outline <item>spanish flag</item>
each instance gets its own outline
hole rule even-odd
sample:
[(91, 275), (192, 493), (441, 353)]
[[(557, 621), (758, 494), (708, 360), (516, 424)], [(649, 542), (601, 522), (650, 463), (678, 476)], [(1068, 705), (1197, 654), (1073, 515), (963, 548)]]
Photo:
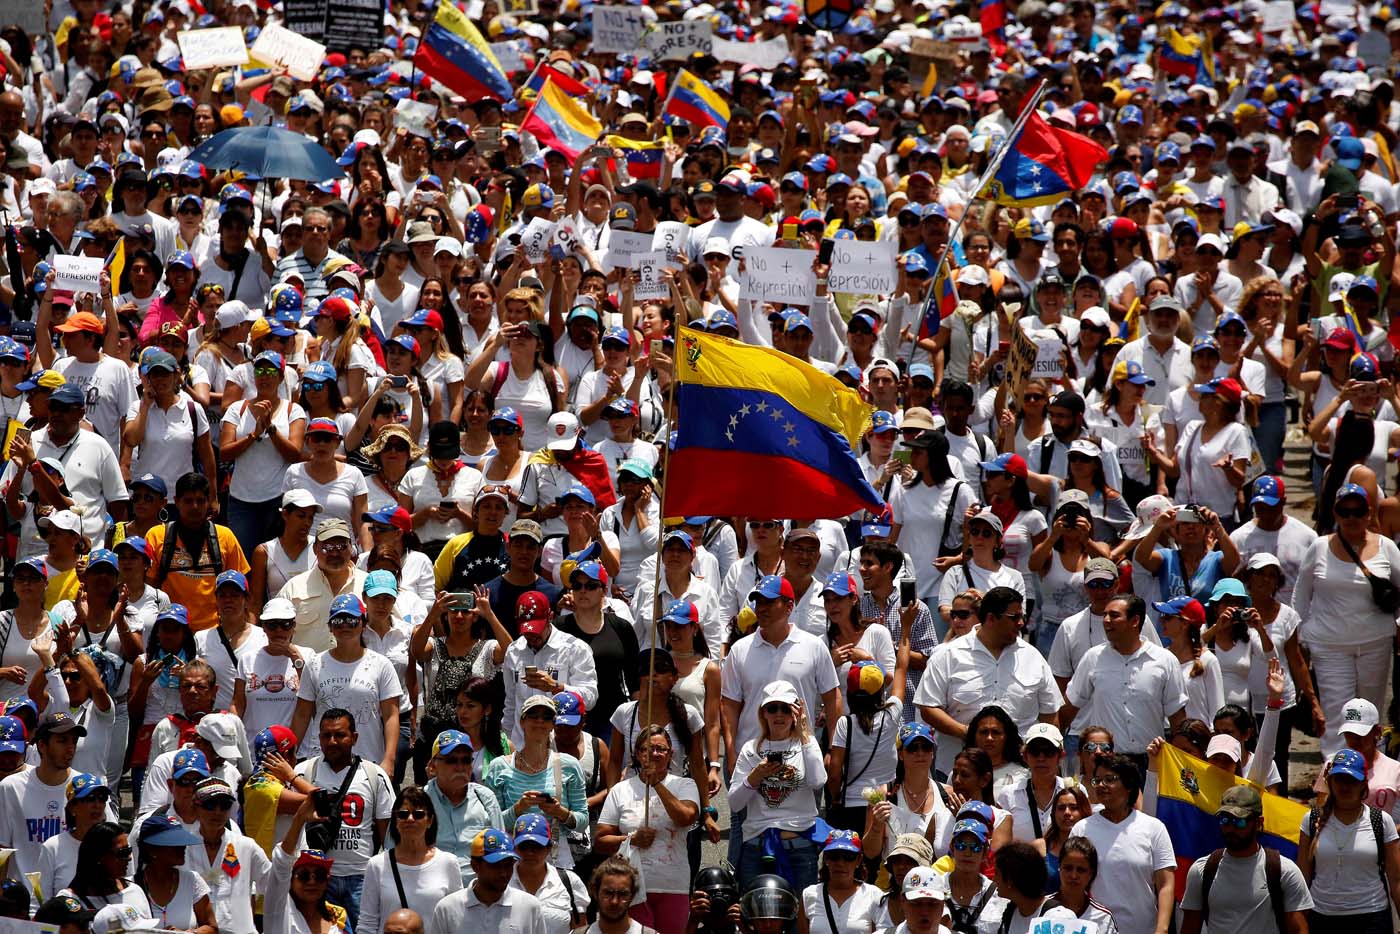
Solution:
[(486, 98), (504, 101), (513, 98), (514, 90), (501, 65), (478, 30), (460, 9), (447, 0), (438, 3), (436, 14), (424, 37), (414, 58), (414, 64), (419, 70), (470, 100)]
[(675, 79), (663, 113), (685, 120), (694, 127), (701, 128), (711, 125), (726, 129), (730, 114), (728, 105), (721, 95), (715, 91), (705, 82), (685, 69), (681, 69)]
[(543, 145), (555, 148), (572, 160), (596, 141), (602, 132), (602, 126), (586, 109), (551, 80), (544, 84), (537, 98), (521, 124), (521, 129), (529, 132)]
[(740, 515), (765, 519), (835, 518), (866, 509), (881, 510), (885, 503), (866, 480), (853, 452), (869, 426), (874, 411), (858, 394), (812, 366), (776, 350), (688, 329), (681, 332), (677, 361), (678, 433), (668, 462), (663, 515)]

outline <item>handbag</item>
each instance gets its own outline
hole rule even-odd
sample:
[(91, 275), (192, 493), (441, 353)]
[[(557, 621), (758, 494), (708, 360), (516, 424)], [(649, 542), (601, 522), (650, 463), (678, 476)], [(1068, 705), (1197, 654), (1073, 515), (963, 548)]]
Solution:
[(1382, 612), (1393, 615), (1400, 610), (1400, 589), (1387, 578), (1382, 578), (1375, 575), (1364, 565), (1356, 552), (1339, 532), (1336, 537), (1353, 562), (1360, 568), (1369, 583), (1373, 602)]

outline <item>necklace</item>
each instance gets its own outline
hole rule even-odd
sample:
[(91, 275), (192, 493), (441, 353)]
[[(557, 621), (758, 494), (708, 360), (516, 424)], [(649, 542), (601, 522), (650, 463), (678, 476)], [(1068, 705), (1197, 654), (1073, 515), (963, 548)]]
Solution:
[(931, 783), (930, 786), (925, 788), (924, 792), (917, 805), (915, 805), (912, 795), (907, 786), (905, 787), (906, 797), (906, 802), (911, 812), (920, 815), (924, 813), (924, 809), (929, 797), (929, 794), (932, 789)]
[(526, 760), (523, 750), (516, 754), (516, 765), (523, 771), (530, 773), (537, 773), (542, 771), (548, 766), (548, 752), (545, 753), (545, 761), (537, 766)]

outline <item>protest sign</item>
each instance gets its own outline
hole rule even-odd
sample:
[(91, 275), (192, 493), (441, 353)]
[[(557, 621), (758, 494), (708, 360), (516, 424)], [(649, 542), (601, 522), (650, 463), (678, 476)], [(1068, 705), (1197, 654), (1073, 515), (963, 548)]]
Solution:
[(608, 270), (632, 268), (631, 257), (636, 254), (650, 251), (654, 235), (647, 233), (639, 233), (632, 231), (613, 230), (609, 233), (606, 265)]
[(582, 238), (576, 222), (572, 217), (566, 216), (556, 223), (553, 235), (553, 244), (552, 251), (557, 258), (563, 258), (573, 254), (579, 248)]
[(909, 54), (911, 60), (910, 77), (920, 84), (931, 71), (936, 83), (938, 73), (949, 75), (957, 73), (958, 44), (948, 41), (915, 36), (911, 39)]
[(326, 19), (324, 41), (329, 50), (346, 51), (353, 48), (372, 50), (384, 46), (384, 0), (329, 0)]
[(525, 70), (525, 61), (523, 55), (525, 44), (519, 40), (510, 40), (501, 42), (490, 43), (491, 50), (501, 64), (502, 68), (508, 75)]
[(771, 39), (757, 42), (745, 42), (713, 37), (711, 54), (720, 61), (743, 64), (754, 64), (766, 71), (773, 70), (792, 54), (786, 37), (779, 36)]
[(846, 239), (834, 241), (829, 274), (829, 290), (834, 293), (861, 294), (890, 294), (896, 290), (896, 242), (889, 240), (864, 241)]
[(712, 49), (713, 25), (707, 20), (693, 20), (661, 23), (657, 24), (644, 35), (643, 44), (653, 59), (659, 61), (688, 59), (695, 52), (710, 53)]
[(1375, 30), (1369, 30), (1360, 34), (1356, 44), (1356, 55), (1361, 58), (1367, 67), (1384, 67), (1390, 59), (1391, 51), (1389, 39), (1385, 33)]
[(54, 257), (55, 289), (80, 293), (97, 293), (99, 289), (99, 278), (104, 266), (103, 257), (96, 257), (60, 255)]
[(214, 28), (183, 31), (177, 37), (183, 63), (186, 71), (225, 66), (242, 66), (250, 61), (242, 30), (237, 27)]
[(45, 4), (34, 0), (0, 0), (0, 22), (18, 25), (30, 36), (47, 35), (50, 31), (45, 20)]
[(548, 248), (554, 229), (554, 223), (546, 218), (536, 217), (525, 227), (521, 234), (521, 242), (527, 257), (531, 263), (543, 263), (547, 257)]
[[(1031, 374), (1031, 378), (1057, 382), (1065, 376), (1065, 362), (1064, 358), (1065, 344), (1057, 332), (1049, 328), (1035, 328), (1032, 321), (1033, 331), (1027, 336), (1036, 345), (1036, 354)], [(1018, 324), (1015, 330), (1020, 331), (1026, 330)]]
[(328, 0), (283, 0), (284, 18), (285, 28), (299, 35), (317, 42), (321, 41), (325, 34), (328, 11)]
[(292, 77), (310, 82), (316, 78), (326, 55), (326, 46), (276, 24), (269, 24), (262, 29), (249, 54), (259, 61), (288, 72)]
[(625, 53), (634, 54), (640, 46), (647, 22), (642, 8), (621, 6), (593, 6), (592, 11), (592, 35), (591, 50), (600, 53)]
[(780, 305), (810, 305), (815, 297), (816, 277), (812, 267), (813, 252), (809, 250), (767, 247), (746, 247), (743, 256), (746, 268), (746, 275), (741, 286), (741, 298), (773, 302)]
[(1023, 328), (1017, 323), (1013, 322), (1010, 327), (1011, 334), (1009, 351), (1005, 363), (1005, 375), (1008, 383), (1010, 394), (1013, 399), (1019, 398), (1036, 365), (1038, 348)]
[(1292, 0), (1269, 0), (1264, 5), (1262, 31), (1266, 33), (1283, 32), (1296, 22), (1296, 11)]
[(393, 119), (394, 126), (406, 129), (410, 134), (430, 139), (435, 135), (435, 126), (438, 109), (437, 105), (405, 98), (396, 103)]
[(631, 266), (639, 272), (639, 280), (634, 290), (634, 299), (643, 301), (668, 299), (670, 295), (668, 284), (663, 274), (666, 267), (666, 254), (664, 250), (652, 250), (631, 255)]
[(657, 224), (651, 248), (665, 251), (668, 265), (680, 269), (684, 269), (688, 262), (686, 252), (691, 228), (680, 222), (664, 222)]

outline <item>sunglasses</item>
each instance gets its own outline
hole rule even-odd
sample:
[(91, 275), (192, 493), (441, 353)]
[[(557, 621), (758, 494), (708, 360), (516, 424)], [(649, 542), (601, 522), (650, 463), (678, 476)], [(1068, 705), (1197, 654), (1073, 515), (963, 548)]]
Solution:
[(488, 425), (488, 431), (490, 435), (494, 437), (512, 436), (520, 432), (517, 426), (506, 424), (494, 423)]
[(62, 673), (62, 680), (66, 683), (79, 683), (82, 677), (80, 671), (66, 671)]
[(1355, 519), (1368, 517), (1369, 509), (1364, 507), (1335, 508), (1334, 513), (1335, 517), (1341, 519)]
[(462, 756), (443, 757), (439, 757), (439, 761), (447, 765), (459, 767), (471, 767), (472, 763), (472, 759), (470, 755), (460, 755)]
[(1223, 829), (1231, 827), (1241, 830), (1245, 830), (1252, 824), (1254, 819), (1250, 817), (1242, 817), (1225, 814), (1217, 814), (1219, 826)]
[(429, 815), (427, 810), (421, 809), (407, 809), (397, 811), (395, 816), (399, 821), (414, 820), (425, 820)]
[(860, 854), (850, 852), (843, 850), (833, 850), (824, 853), (824, 859), (829, 862), (849, 862), (854, 863), (860, 859)]
[(556, 717), (555, 713), (549, 710), (542, 708), (531, 711), (524, 716), (524, 720), (530, 720), (543, 721), (551, 723), (555, 721)]
[(304, 232), (317, 232), (324, 233), (329, 231), (329, 225), (312, 225), (302, 224)]
[(788, 714), (792, 714), (792, 708), (785, 703), (775, 702), (764, 705), (762, 709), (764, 713), (773, 715)]
[(1082, 749), (1087, 752), (1093, 754), (1111, 754), (1114, 750), (1114, 744), (1105, 742), (1089, 742), (1082, 744)]
[(225, 798), (218, 798), (201, 802), (197, 805), (201, 810), (220, 811), (228, 811), (232, 809), (233, 804), (232, 800)]
[(299, 870), (292, 876), (295, 880), (304, 884), (311, 883), (324, 883), (328, 881), (329, 875), (327, 870), (321, 869), (314, 870)]
[(978, 841), (956, 841), (953, 845), (955, 851), (961, 852), (983, 853), (986, 848), (986, 844)]
[(775, 529), (781, 527), (781, 522), (769, 520), (767, 521), (751, 521), (747, 524), (749, 529)]
[(411, 448), (407, 443), (395, 441), (386, 443), (383, 448), (383, 452), (392, 453), (401, 453), (406, 454), (410, 452)]
[(596, 581), (587, 581), (574, 587), (573, 590), (580, 590), (590, 592), (600, 591), (604, 589), (604, 585), (600, 582)]
[(973, 614), (971, 610), (965, 609), (959, 609), (955, 610), (950, 610), (949, 614), (952, 619), (966, 619), (971, 618)]
[(979, 538), (987, 537), (988, 538), (993, 538), (997, 537), (996, 530), (984, 524), (975, 524), (969, 528), (968, 533), (970, 537)]
[(291, 620), (263, 620), (260, 624), (265, 630), (274, 631), (289, 631), (295, 628), (295, 621)]
[(312, 443), (334, 443), (340, 441), (339, 436), (328, 432), (315, 432), (306, 435), (307, 440)]
[(1037, 393), (1027, 393), (1022, 396), (1023, 402), (1043, 402), (1048, 399), (1048, 395)]
[(258, 367), (254, 369), (254, 373), (255, 377), (276, 377), (280, 375), (280, 371), (274, 367), (267, 366), (269, 367)]
[(183, 788), (195, 788), (203, 779), (203, 777), (187, 777), (174, 780), (176, 785)]
[(905, 753), (922, 754), (929, 754), (934, 752), (935, 748), (932, 744), (925, 740), (920, 739), (912, 742), (904, 747)]
[(113, 857), (123, 862), (129, 861), (133, 853), (133, 848), (129, 845), (112, 850), (110, 854)]
[(1095, 580), (1086, 582), (1085, 586), (1089, 589), (1112, 589), (1117, 582), (1109, 580)]

